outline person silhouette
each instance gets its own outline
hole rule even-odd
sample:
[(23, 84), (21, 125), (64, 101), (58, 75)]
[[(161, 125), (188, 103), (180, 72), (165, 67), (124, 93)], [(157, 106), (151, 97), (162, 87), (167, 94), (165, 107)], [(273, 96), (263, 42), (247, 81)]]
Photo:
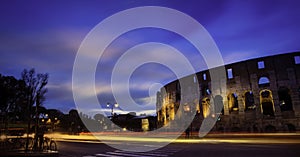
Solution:
[(185, 131), (185, 138), (190, 138), (190, 128), (188, 127)]
[(37, 134), (38, 135), (39, 145), (39, 150), (42, 150), (43, 148), (42, 149), (44, 140), (44, 135), (46, 130), (46, 126), (42, 125), (44, 126), (40, 126)]

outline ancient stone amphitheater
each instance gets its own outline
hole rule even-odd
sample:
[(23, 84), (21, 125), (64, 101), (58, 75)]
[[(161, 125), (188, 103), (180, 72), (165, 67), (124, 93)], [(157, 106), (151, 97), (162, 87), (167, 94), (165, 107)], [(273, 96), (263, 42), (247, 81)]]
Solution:
[[(203, 120), (206, 118), (213, 118), (218, 117), (212, 131), (223, 132), (294, 132), (300, 130), (300, 52), (289, 53), (264, 57), (244, 61), (226, 65), (223, 67), (226, 74), (226, 82), (224, 87), (212, 90), (211, 85), (210, 70), (201, 71), (192, 76), (188, 76), (182, 79), (193, 79), (197, 78), (197, 88), (189, 87), (183, 95), (179, 79), (165, 85), (157, 95), (157, 123), (158, 127), (168, 127), (175, 118), (184, 119), (184, 112), (195, 111), (195, 117), (189, 128), (195, 131), (199, 130)], [(217, 113), (215, 104), (222, 104), (223, 108)], [(188, 97), (195, 94), (195, 89), (199, 90), (199, 94), (194, 97)]]

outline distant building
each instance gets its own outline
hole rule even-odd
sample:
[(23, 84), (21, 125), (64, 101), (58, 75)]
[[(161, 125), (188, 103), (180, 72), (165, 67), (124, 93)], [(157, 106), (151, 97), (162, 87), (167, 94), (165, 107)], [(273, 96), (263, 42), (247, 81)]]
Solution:
[[(292, 132), (300, 130), (300, 52), (289, 53), (253, 59), (231, 64), (225, 65), (226, 79), (226, 87), (222, 87), (214, 90), (211, 89), (211, 80), (209, 70), (207, 70), (196, 73), (196, 78), (189, 76), (182, 79), (198, 79), (200, 96), (196, 97), (197, 98), (188, 96), (196, 93), (192, 84), (189, 88), (187, 93), (183, 94), (178, 79), (166, 85), (157, 94), (157, 122), (158, 128), (166, 125), (176, 117), (184, 118), (180, 104), (183, 101), (189, 105), (188, 110), (193, 110), (197, 111), (192, 124), (193, 130), (197, 130), (201, 127), (202, 119), (221, 115), (212, 131), (229, 132), (235, 132), (239, 131), (248, 132)], [(222, 104), (223, 109), (220, 113), (215, 112), (215, 104)]]
[(126, 130), (137, 131), (148, 131), (156, 129), (156, 120), (157, 120), (156, 116), (136, 116), (135, 114), (129, 113), (127, 114), (123, 114), (115, 115), (112, 119), (113, 122), (120, 127)]

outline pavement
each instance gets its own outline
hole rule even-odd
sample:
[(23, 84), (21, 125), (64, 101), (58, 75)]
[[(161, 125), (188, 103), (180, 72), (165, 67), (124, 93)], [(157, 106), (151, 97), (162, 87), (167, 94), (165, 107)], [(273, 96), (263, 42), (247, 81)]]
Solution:
[(22, 150), (13, 150), (9, 151), (4, 151), (0, 152), (0, 156), (11, 157), (25, 157), (23, 156), (30, 157), (57, 157), (59, 156), (58, 151), (48, 151), (38, 152), (28, 151), (26, 152)]
[[(33, 156), (38, 157), (54, 157), (59, 156), (57, 151), (46, 150), (42, 151), (34, 151), (28, 150), (30, 151), (25, 151), (25, 147), (26, 135), (22, 136), (6, 136), (1, 137), (0, 142), (0, 156), (15, 157), (21, 157), (25, 156), (29, 157)], [(32, 138), (31, 136), (30, 138)]]
[[(269, 144), (282, 144), (284, 145), (289, 144), (300, 145), (300, 133), (257, 133), (253, 134), (245, 133), (228, 133), (224, 134), (216, 133), (211, 133), (202, 138), (198, 137), (198, 132), (193, 132), (191, 136), (188, 139), (183, 135), (174, 140), (168, 137), (174, 133), (169, 132), (163, 133), (158, 137), (148, 138), (145, 133), (135, 133), (129, 132), (123, 133), (109, 132), (104, 133), (95, 133), (95, 135), (88, 133), (82, 133), (78, 135), (70, 135), (57, 133), (47, 134), (45, 135), (51, 138), (58, 142), (62, 142), (83, 143), (103, 144), (109, 142), (115, 144), (121, 145), (128, 144), (139, 145), (145, 143), (155, 145), (159, 145), (162, 143), (185, 144), (244, 144)], [(59, 156), (59, 152), (57, 151), (31, 152), (32, 151), (26, 152), (23, 150), (16, 150), (12, 151), (1, 151), (0, 156), (8, 156), (12, 157), (23, 156), (33, 156), (50, 157), (54, 157)], [(119, 153), (125, 153), (123, 152), (114, 151), (109, 155), (116, 155)], [(60, 150), (60, 148), (57, 149)]]
[[(60, 157), (97, 157), (101, 156), (108, 157), (129, 157), (127, 156), (136, 157), (242, 157), (280, 157), (284, 156), (291, 157), (299, 157), (300, 151), (299, 144), (249, 144), (227, 143), (172, 143), (167, 145), (163, 147), (158, 148), (151, 151), (145, 151), (137, 148), (141, 145), (140, 144), (130, 143), (123, 143), (122, 147), (128, 145), (131, 148), (136, 148), (135, 151), (114, 148), (109, 145), (103, 143), (83, 142), (72, 142), (58, 141), (59, 153)], [(157, 142), (152, 145), (144, 145), (144, 147), (152, 148), (157, 146)]]

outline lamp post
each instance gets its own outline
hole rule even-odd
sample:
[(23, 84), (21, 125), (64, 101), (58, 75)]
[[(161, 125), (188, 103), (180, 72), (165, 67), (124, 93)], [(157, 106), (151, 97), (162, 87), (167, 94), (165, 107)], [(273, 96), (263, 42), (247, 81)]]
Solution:
[(111, 107), (111, 115), (114, 116), (114, 115), (113, 111), (114, 107), (118, 108), (119, 104), (116, 103), (114, 104), (107, 103), (107, 106), (108, 108)]
[(116, 107), (120, 106), (116, 103), (113, 104), (107, 103), (107, 107), (110, 108), (111, 106), (111, 118), (110, 118), (113, 123), (111, 124), (111, 128), (113, 129), (114, 127), (113, 122), (114, 124), (115, 122), (115, 118), (114, 113), (113, 109), (114, 111), (114, 107), (118, 108)]

